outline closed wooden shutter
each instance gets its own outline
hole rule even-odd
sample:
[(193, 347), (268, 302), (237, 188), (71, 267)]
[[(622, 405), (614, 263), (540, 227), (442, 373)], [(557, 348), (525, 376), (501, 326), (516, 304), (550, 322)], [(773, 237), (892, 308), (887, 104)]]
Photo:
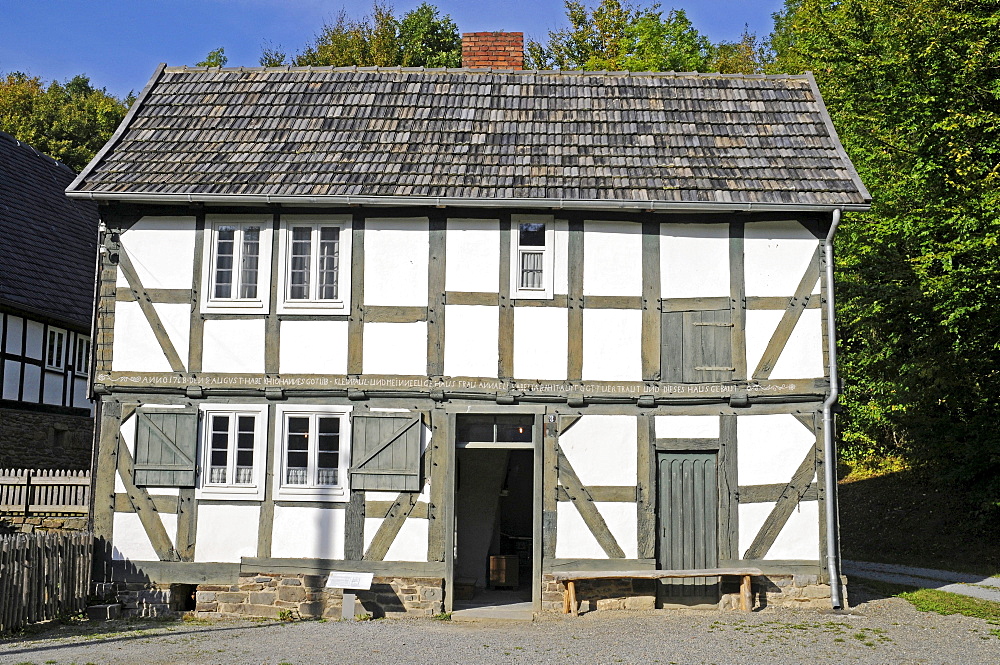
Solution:
[(389, 414), (370, 414), (353, 416), (351, 483), (351, 490), (421, 491), (421, 415), (393, 413)]
[(713, 310), (673, 311), (664, 312), (662, 322), (661, 376), (663, 381), (682, 383), (724, 382), (732, 380), (734, 371), (732, 359), (732, 318), (730, 309)]
[(198, 415), (196, 410), (186, 410), (153, 411), (140, 408), (137, 412), (134, 470), (134, 484), (141, 487), (194, 487), (196, 478)]

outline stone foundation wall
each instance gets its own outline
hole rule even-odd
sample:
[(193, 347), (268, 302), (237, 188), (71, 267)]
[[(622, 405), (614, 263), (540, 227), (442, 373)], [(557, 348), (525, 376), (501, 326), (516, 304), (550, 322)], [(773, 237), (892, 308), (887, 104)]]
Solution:
[[(796, 575), (789, 574), (752, 577), (753, 608), (761, 608), (769, 606), (803, 608), (830, 609), (831, 587), (814, 574)], [(603, 580), (583, 580), (576, 582), (576, 594), (581, 611), (602, 610), (646, 610), (657, 608), (657, 583), (652, 580), (607, 579)], [(562, 611), (567, 586), (562, 582), (554, 581), (551, 575), (544, 575), (543, 580), (542, 611)], [(739, 606), (738, 583), (723, 583), (719, 610), (737, 610)], [(842, 576), (842, 588), (843, 602), (847, 605), (847, 578)]]
[(31, 517), (0, 515), (0, 533), (30, 533), (44, 531), (57, 531), (68, 530), (72, 531), (87, 530), (88, 522), (87, 517)]
[(117, 600), (122, 606), (122, 616), (137, 618), (174, 618), (183, 613), (186, 599), (178, 587), (182, 587), (186, 585), (160, 585), (145, 583), (115, 583)]
[(94, 419), (90, 417), (67, 415), (16, 409), (0, 408), (0, 468), (90, 469), (94, 426)]
[[(198, 585), (195, 610), (198, 616), (208, 618), (242, 616), (270, 618), (327, 618), (340, 619), (342, 615), (343, 590), (325, 587), (326, 576), (307, 575), (258, 574), (242, 577), (233, 585)], [(356, 614), (371, 614), (374, 618), (408, 616), (432, 616), (443, 611), (443, 578), (428, 578), (375, 577), (370, 591), (357, 591)]]

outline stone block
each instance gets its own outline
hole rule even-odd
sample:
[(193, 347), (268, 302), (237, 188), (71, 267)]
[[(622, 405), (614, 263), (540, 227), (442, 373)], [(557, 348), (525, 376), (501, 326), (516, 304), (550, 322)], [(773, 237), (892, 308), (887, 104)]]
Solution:
[(656, 604), (656, 600), (655, 596), (631, 596), (624, 599), (624, 609), (629, 610), (650, 610), (655, 609)]
[(420, 596), (425, 600), (440, 601), (443, 595), (441, 589), (436, 587), (426, 587), (421, 590)]
[(302, 586), (302, 580), (298, 578), (284, 578), (280, 580), (280, 586)]
[(216, 602), (196, 602), (195, 612), (215, 612), (218, 610), (219, 604)]
[(306, 592), (303, 587), (287, 586), (279, 586), (277, 591), (278, 599), (291, 602), (303, 602), (306, 598)]
[(277, 595), (274, 591), (259, 591), (249, 593), (248, 598), (248, 603), (256, 605), (272, 605), (276, 599)]
[(298, 604), (298, 611), (301, 617), (305, 618), (322, 616), (324, 607), (324, 604), (320, 602), (306, 602)]
[(297, 608), (300, 603), (296, 601), (287, 601), (277, 600), (273, 603), (275, 607), (284, 608)]
[(248, 592), (219, 592), (215, 598), (221, 603), (234, 604), (244, 603), (247, 602), (248, 596)]
[(240, 605), (240, 613), (244, 614), (248, 616), (277, 619), (279, 618), (280, 609), (272, 605), (256, 605), (249, 604), (245, 605)]
[(230, 591), (230, 585), (199, 585), (196, 589), (200, 592), (205, 591), (205, 592), (218, 591)]
[(196, 593), (196, 602), (212, 602), (216, 601), (217, 592), (211, 591), (205, 591), (197, 590)]
[(106, 604), (94, 605), (87, 607), (86, 612), (88, 619), (92, 621), (106, 621), (119, 619), (122, 615), (122, 605), (118, 603)]
[(543, 592), (541, 597), (543, 602), (563, 602), (564, 593), (560, 592), (547, 591)]
[(813, 584), (815, 585), (806, 586), (803, 590), (803, 597), (810, 599), (827, 599), (831, 597), (831, 591), (829, 585), (825, 585)]
[(324, 587), (328, 576), (314, 575), (304, 575), (301, 579), (303, 586), (320, 588)]
[(242, 592), (248, 592), (259, 591), (265, 588), (265, 585), (256, 583), (250, 583), (248, 584), (240, 584), (238, 589)]
[(596, 600), (596, 607), (598, 611), (609, 610), (619, 610), (624, 609), (624, 603), (622, 598), (602, 598)]
[(262, 575), (254, 578), (254, 582), (260, 584), (264, 584), (272, 582), (272, 577)]

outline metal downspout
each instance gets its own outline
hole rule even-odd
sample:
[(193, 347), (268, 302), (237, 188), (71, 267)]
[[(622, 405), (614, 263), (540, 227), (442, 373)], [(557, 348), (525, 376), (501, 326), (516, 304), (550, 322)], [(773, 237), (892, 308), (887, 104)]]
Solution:
[(825, 519), (826, 525), (827, 559), (832, 607), (836, 609), (843, 609), (843, 604), (840, 577), (839, 521), (837, 506), (836, 447), (834, 435), (833, 408), (839, 398), (839, 378), (836, 349), (835, 305), (834, 296), (834, 262), (833, 239), (841, 220), (841, 208), (833, 211), (832, 222), (824, 243), (824, 250), (827, 290), (826, 311), (828, 336), (827, 343), (828, 347), (830, 392), (823, 405), (824, 468), (825, 490)]

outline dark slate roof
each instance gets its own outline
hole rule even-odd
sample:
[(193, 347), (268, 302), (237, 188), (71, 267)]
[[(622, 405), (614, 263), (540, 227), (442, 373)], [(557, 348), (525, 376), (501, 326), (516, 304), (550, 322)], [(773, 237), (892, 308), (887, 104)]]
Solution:
[(30, 313), (39, 314), (84, 330), (89, 330), (92, 314), (98, 222), (97, 206), (91, 202), (69, 200), (63, 192), (76, 175), (70, 168), (38, 152), (8, 134), (0, 132), (0, 304)]
[(92, 192), (95, 198), (127, 199), (232, 200), (297, 197), (318, 201), (349, 197), (359, 203), (396, 202), (395, 197), (443, 198), (450, 204), (489, 205), (489, 200), (552, 205), (553, 199), (586, 207), (672, 207), (740, 203), (793, 207), (866, 207), (869, 197), (840, 145), (811, 75), (774, 77), (663, 73), (304, 68), (244, 69), (168, 68), (158, 70), (107, 150), (88, 167), (70, 192)]

